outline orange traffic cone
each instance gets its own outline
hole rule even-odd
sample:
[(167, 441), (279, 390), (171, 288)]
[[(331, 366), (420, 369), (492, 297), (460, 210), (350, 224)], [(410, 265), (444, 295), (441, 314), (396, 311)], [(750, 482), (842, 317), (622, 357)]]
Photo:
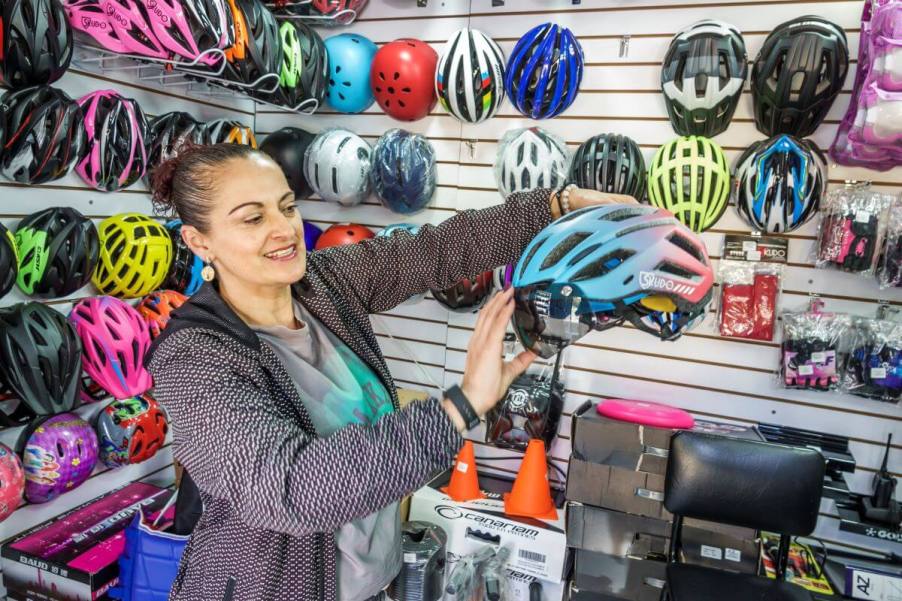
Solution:
[(479, 487), (473, 444), (467, 439), (459, 452), (456, 459), (449, 485), (440, 489), (454, 500), (459, 502), (480, 499), (485, 497)]
[(550, 486), (548, 481), (544, 442), (539, 439), (531, 439), (513, 487), (510, 493), (504, 495), (505, 509), (505, 514), (520, 517), (530, 517), (549, 520), (556, 520), (558, 515), (551, 496)]

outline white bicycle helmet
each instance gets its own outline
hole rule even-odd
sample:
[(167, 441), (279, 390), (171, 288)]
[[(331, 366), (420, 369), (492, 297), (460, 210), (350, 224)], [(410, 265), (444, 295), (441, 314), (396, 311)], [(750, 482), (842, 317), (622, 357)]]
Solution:
[(465, 28), (456, 32), (445, 45), (438, 63), (435, 83), (437, 96), (445, 110), (462, 122), (479, 123), (493, 116), (498, 110), (505, 96), (504, 81), (504, 57), (502, 51), (494, 41), (479, 30)]
[(532, 127), (507, 131), (500, 141), (494, 167), (496, 182), (500, 192), (505, 198), (515, 192), (526, 191), (538, 188), (559, 188), (567, 179), (570, 157), (565, 143), (561, 139), (538, 127)]
[(661, 74), (661, 83), (666, 105), (672, 125), (677, 133), (684, 136), (697, 135), (712, 137), (726, 130), (737, 107), (748, 70), (748, 64), (745, 45), (741, 33), (733, 26), (718, 20), (702, 20), (691, 25), (675, 35), (665, 57)]
[(305, 177), (312, 188), (323, 200), (336, 202), (344, 206), (354, 206), (366, 199), (370, 193), (369, 177), (371, 168), (372, 150), (369, 144), (353, 132), (340, 128), (332, 128), (318, 134), (305, 152), (304, 169)]

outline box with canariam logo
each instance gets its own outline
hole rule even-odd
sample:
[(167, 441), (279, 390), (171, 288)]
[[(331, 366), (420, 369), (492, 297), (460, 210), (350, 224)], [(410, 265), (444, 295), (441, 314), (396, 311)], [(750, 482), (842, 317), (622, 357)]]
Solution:
[(512, 482), (480, 475), (480, 486), (487, 491), (487, 498), (466, 502), (456, 502), (439, 489), (448, 483), (450, 472), (446, 472), (414, 493), (411, 502), (410, 519), (430, 522), (443, 528), (447, 535), (447, 551), (450, 565), (458, 557), (474, 553), (487, 544), (507, 547), (510, 552), (510, 559), (505, 567), (548, 582), (558, 583), (566, 578), (569, 568), (569, 561), (565, 530), (566, 516), (564, 507), (559, 507), (557, 519), (552, 521), (508, 516), (504, 514), (504, 504), (501, 493), (510, 489)]
[(133, 482), (85, 503), (53, 519), (38, 525), (6, 541), (2, 547), (2, 575), (8, 598), (17, 601), (99, 601), (109, 599), (108, 590), (118, 582), (118, 559), (125, 546), (124, 530), (139, 508), (148, 516), (162, 509), (171, 494), (170, 490), (139, 482)]

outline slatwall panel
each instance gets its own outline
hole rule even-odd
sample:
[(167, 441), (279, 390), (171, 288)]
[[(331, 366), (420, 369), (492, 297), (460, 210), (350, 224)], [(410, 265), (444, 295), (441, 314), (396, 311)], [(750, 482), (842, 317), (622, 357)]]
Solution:
[[(125, 190), (114, 193), (99, 192), (87, 186), (74, 171), (66, 177), (47, 184), (29, 187), (5, 180), (0, 181), (0, 221), (13, 231), (20, 220), (28, 214), (52, 206), (73, 206), (98, 224), (103, 218), (116, 213), (130, 211), (152, 214), (150, 197), (142, 180)], [(253, 126), (255, 104), (247, 99), (232, 98), (228, 99), (203, 97), (189, 98), (175, 89), (165, 89), (139, 80), (134, 72), (114, 70), (104, 72), (91, 65), (73, 66), (68, 73), (54, 85), (75, 98), (94, 90), (110, 88), (136, 99), (148, 117), (175, 110), (187, 111), (198, 119), (207, 121), (219, 118), (232, 118)], [(168, 445), (149, 460), (140, 464), (113, 470), (99, 464), (88, 481), (76, 489), (46, 504), (23, 504), (15, 513), (0, 524), (0, 541), (4, 540), (123, 484), (137, 480), (145, 480), (165, 487), (173, 482), (172, 453)], [(67, 315), (75, 301), (98, 293), (91, 284), (67, 297), (45, 301), (59, 311)], [(111, 398), (102, 402), (80, 406), (74, 411), (89, 422)], [(22, 428), (0, 429), (0, 441), (14, 448)], [(0, 307), (30, 300), (15, 286), (12, 291), (0, 300)], [(5, 598), (5, 590), (0, 586), (0, 597)]]
[[(416, 8), (413, 2), (373, 2), (351, 28), (381, 44), (402, 36), (416, 36), (439, 49), (452, 32), (466, 24), (490, 34), (508, 54), (521, 34), (537, 24), (551, 20), (571, 28), (584, 46), (587, 65), (579, 97), (563, 116), (539, 123), (521, 117), (508, 101), (495, 118), (478, 125), (461, 125), (437, 106), (428, 118), (412, 124), (398, 124), (373, 107), (361, 115), (339, 115), (325, 110), (312, 117), (299, 117), (271, 110), (258, 110), (257, 129), (265, 134), (290, 124), (316, 131), (335, 125), (346, 126), (372, 141), (389, 128), (402, 126), (430, 137), (437, 150), (440, 189), (433, 207), (410, 219), (390, 213), (373, 200), (351, 210), (313, 200), (303, 203), (304, 217), (321, 225), (354, 220), (374, 227), (398, 221), (438, 222), (457, 210), (486, 207), (500, 202), (492, 169), (498, 141), (508, 129), (538, 124), (562, 137), (573, 150), (590, 135), (607, 132), (628, 134), (639, 143), (649, 161), (659, 145), (674, 137), (659, 90), (660, 62), (675, 31), (699, 19), (715, 17), (733, 23), (744, 32), (750, 58), (754, 58), (767, 34), (780, 22), (805, 14), (818, 14), (841, 24), (848, 34), (852, 63), (846, 83), (826, 121), (811, 138), (826, 151), (851, 97), (859, 38), (860, 2), (743, 1), (703, 0), (691, 3), (659, 0), (584, 0), (577, 6), (566, 0), (507, 0), (505, 7), (491, 7), (491, 0), (429, 2), (426, 8)], [(853, 490), (867, 491), (881, 458), (887, 433), (902, 432), (901, 408), (840, 394), (782, 390), (774, 374), (779, 361), (779, 340), (767, 343), (720, 338), (713, 314), (698, 328), (676, 343), (663, 343), (628, 326), (588, 336), (566, 352), (563, 373), (568, 393), (565, 415), (551, 453), (553, 463), (565, 471), (570, 451), (569, 431), (572, 411), (586, 400), (615, 396), (666, 402), (687, 409), (698, 417), (739, 423), (772, 422), (847, 435), (860, 469), (848, 480)], [(373, 319), (392, 370), (401, 385), (431, 389), (433, 374), (444, 372), (444, 386), (459, 381), (475, 317), (449, 313), (431, 299), (419, 305), (401, 307)], [(801, 308), (813, 292), (823, 296), (829, 309), (872, 315), (880, 299), (902, 305), (900, 293), (881, 292), (873, 281), (846, 274), (814, 270), (812, 256), (817, 227), (816, 222), (786, 236), (791, 240), (781, 308)], [(745, 147), (763, 137), (754, 126), (748, 85), (730, 128), (716, 139), (732, 162)], [(850, 179), (874, 181), (874, 188), (895, 192), (902, 190), (902, 168), (883, 173), (832, 165), (829, 176), (832, 186)], [(732, 207), (704, 238), (714, 262), (718, 262), (724, 233), (749, 233)], [(509, 461), (482, 462), (481, 469), (516, 472), (519, 455), (483, 444), (483, 429), (473, 434), (480, 459), (512, 457)], [(825, 502), (818, 533), (826, 539), (854, 545), (880, 545), (838, 532), (835, 508)], [(902, 443), (895, 442), (888, 462), (893, 473), (902, 473)]]

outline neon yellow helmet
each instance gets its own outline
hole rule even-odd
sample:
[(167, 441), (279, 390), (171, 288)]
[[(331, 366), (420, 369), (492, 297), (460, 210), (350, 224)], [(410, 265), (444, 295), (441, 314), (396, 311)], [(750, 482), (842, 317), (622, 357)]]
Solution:
[(707, 230), (717, 222), (727, 208), (730, 192), (730, 170), (725, 156), (719, 145), (710, 139), (698, 136), (688, 136), (674, 139), (660, 147), (651, 162), (648, 174), (648, 197), (652, 205), (669, 210), (683, 223), (697, 233)]
[(98, 263), (91, 280), (101, 293), (122, 298), (135, 298), (143, 296), (159, 288), (163, 283), (171, 265), (173, 253), (171, 240), (164, 226), (144, 214), (133, 213), (123, 213), (109, 217), (101, 222), (99, 228), (100, 250)]

